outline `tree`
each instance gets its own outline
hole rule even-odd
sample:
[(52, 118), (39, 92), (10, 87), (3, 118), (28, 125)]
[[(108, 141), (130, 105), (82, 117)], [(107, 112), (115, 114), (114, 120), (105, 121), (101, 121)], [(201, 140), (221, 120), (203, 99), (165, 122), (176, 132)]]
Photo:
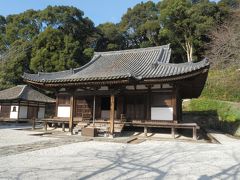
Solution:
[(236, 69), (240, 68), (240, 51), (239, 47), (240, 41), (240, 24), (238, 20), (239, 20), (240, 16), (240, 11), (238, 10), (232, 14), (230, 18), (220, 25), (218, 25), (215, 29), (211, 31), (209, 35), (211, 39), (211, 41), (207, 46), (206, 50), (207, 48), (206, 55), (208, 56), (212, 63), (212, 68), (220, 70), (220, 69), (231, 68)]
[(219, 6), (226, 7), (230, 8), (235, 9), (239, 8), (240, 2), (240, 0), (220, 0), (218, 3)]
[(160, 17), (162, 29), (160, 31), (160, 37), (162, 38), (169, 39), (170, 42), (175, 42), (179, 44), (186, 53), (186, 58), (188, 62), (193, 61), (193, 56), (196, 52), (196, 48), (200, 48), (203, 46), (203, 42), (207, 39), (207, 33), (213, 26), (218, 19), (217, 15), (219, 14), (219, 9), (216, 4), (217, 3), (212, 3), (208, 1), (204, 1), (194, 4), (187, 0), (165, 0), (161, 2), (160, 9), (161, 15)]
[(90, 60), (91, 53), (90, 53), (89, 48), (94, 47), (94, 43), (96, 43), (96, 29), (92, 21), (86, 17), (83, 17), (84, 15), (82, 11), (74, 7), (62, 6), (48, 6), (46, 9), (37, 11), (33, 10), (28, 10), (22, 13), (14, 15), (10, 15), (6, 17), (0, 16), (0, 56), (2, 62), (0, 72), (0, 79), (2, 87), (6, 87), (21, 83), (21, 75), (25, 72), (47, 71), (47, 72), (63, 70), (83, 65)]
[(6, 28), (6, 38), (9, 45), (13, 43), (14, 43), (14, 41), (22, 39), (22, 40), (26, 41), (30, 41), (38, 34), (39, 34), (41, 28), (41, 24), (39, 23), (38, 16), (38, 11), (32, 10), (28, 10), (23, 13), (21, 13), (17, 15), (11, 15), (7, 16), (6, 21), (7, 21)]
[(99, 51), (119, 50), (124, 48), (125, 43), (124, 38), (122, 34), (119, 30), (119, 28), (116, 24), (112, 23), (103, 23), (105, 24), (101, 24), (97, 27), (99, 36), (97, 43), (96, 50)]
[(31, 56), (31, 52), (32, 46), (30, 42), (21, 40), (17, 40), (12, 44), (10, 49), (5, 54), (3, 58), (2, 56), (0, 67), (0, 79), (1, 89), (6, 88), (7, 88), (16, 84), (22, 83), (21, 75), (25, 72), (29, 72), (29, 65)]
[(43, 29), (49, 27), (60, 30), (62, 32), (66, 35), (72, 36), (75, 40), (77, 40), (82, 43), (81, 44), (82, 48), (86, 47), (86, 41), (88, 37), (93, 35), (96, 29), (95, 28), (93, 23), (89, 18), (85, 17), (84, 19), (84, 12), (74, 7), (64, 6), (48, 6), (47, 8), (39, 12), (40, 22), (41, 20), (41, 25)]
[(2, 54), (3, 54), (7, 47), (6, 39), (4, 38), (6, 38), (5, 35), (6, 21), (5, 17), (0, 15), (0, 59)]
[(127, 40), (126, 43), (126, 48), (140, 47), (142, 43), (145, 45), (148, 41), (150, 46), (159, 45), (157, 37), (160, 27), (160, 23), (159, 25), (158, 20), (159, 12), (157, 6), (151, 1), (147, 1), (149, 2), (143, 3), (143, 2), (133, 7), (128, 9), (127, 13), (122, 16), (120, 24), (119, 23), (120, 29), (124, 35)]
[(35, 72), (41, 71), (45, 72), (58, 71), (72, 68), (77, 66), (79, 62), (78, 63), (79, 59), (78, 60), (79, 54), (77, 53), (81, 52), (80, 46), (78, 41), (75, 41), (72, 36), (64, 35), (60, 30), (56, 29), (52, 29), (51, 27), (48, 27), (45, 31), (39, 34), (33, 41), (34, 46), (33, 47), (32, 56), (30, 65), (30, 69), (31, 69)]

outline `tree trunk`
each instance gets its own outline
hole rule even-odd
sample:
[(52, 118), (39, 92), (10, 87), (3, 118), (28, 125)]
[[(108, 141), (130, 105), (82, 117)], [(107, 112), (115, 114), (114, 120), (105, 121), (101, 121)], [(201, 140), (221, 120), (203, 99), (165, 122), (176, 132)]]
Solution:
[(187, 55), (187, 60), (188, 62), (192, 62), (193, 60), (193, 45), (190, 39), (189, 41), (189, 38), (185, 37), (185, 44), (183, 45), (182, 43), (182, 46), (185, 51)]
[(192, 60), (193, 54), (193, 46), (191, 42), (187, 40), (186, 39), (185, 47), (186, 48), (184, 48), (187, 54), (187, 58), (188, 62), (192, 62), (193, 58)]

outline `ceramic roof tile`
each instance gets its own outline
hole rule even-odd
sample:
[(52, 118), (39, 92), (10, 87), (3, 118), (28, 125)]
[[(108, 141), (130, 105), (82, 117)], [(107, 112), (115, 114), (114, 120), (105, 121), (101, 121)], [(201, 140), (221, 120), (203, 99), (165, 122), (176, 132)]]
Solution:
[(209, 66), (209, 62), (206, 60), (196, 63), (188, 63), (174, 64), (169, 62), (170, 60), (171, 50), (168, 44), (163, 46), (145, 48), (126, 50), (119, 51), (101, 52), (96, 53), (91, 61), (82, 67), (66, 71), (55, 72), (51, 73), (46, 73), (30, 74), (24, 73), (23, 78), (30, 81), (41, 82), (65, 82), (72, 81), (76, 82), (98, 80), (108, 80), (128, 78), (130, 77), (135, 78), (141, 77), (142, 79), (153, 78), (161, 78), (165, 77), (176, 76), (187, 73), (192, 72), (205, 67)]

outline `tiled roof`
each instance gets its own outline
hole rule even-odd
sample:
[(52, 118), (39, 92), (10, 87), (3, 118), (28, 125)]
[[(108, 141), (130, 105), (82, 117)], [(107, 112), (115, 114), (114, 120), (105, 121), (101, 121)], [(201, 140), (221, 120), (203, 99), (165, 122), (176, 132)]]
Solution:
[(0, 91), (0, 101), (11, 100), (15, 100), (19, 99), (20, 100), (35, 101), (42, 102), (51, 103), (55, 102), (55, 100), (37, 91), (26, 85), (19, 85), (14, 87)]
[(97, 52), (89, 63), (82, 67), (70, 70), (58, 72), (49, 73), (45, 73), (31, 74), (24, 73), (23, 78), (29, 81), (44, 83), (52, 83), (75, 82), (99, 81), (110, 80), (124, 79), (131, 78), (140, 80), (143, 79), (164, 78), (183, 75), (189, 73), (205, 68), (209, 67), (209, 62), (206, 60), (196, 63), (185, 63), (177, 64), (169, 63), (170, 60), (171, 50), (168, 44), (163, 46), (135, 49), (118, 51), (102, 52)]

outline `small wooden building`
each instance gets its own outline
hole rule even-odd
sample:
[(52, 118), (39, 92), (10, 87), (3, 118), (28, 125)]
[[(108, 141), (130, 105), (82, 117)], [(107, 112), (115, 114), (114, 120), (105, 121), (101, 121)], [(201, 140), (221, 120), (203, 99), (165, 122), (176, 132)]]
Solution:
[(26, 85), (19, 85), (14, 87), (0, 91), (0, 120), (22, 121), (26, 121), (34, 118), (35, 119), (41, 119), (45, 117), (45, 106), (46, 104), (50, 104), (55, 105), (55, 100), (37, 91)]
[(124, 122), (125, 125), (140, 126), (144, 127), (149, 126), (157, 127), (166, 126), (174, 124), (174, 127), (181, 123), (182, 111), (182, 100), (186, 98), (195, 98), (199, 97), (204, 86), (207, 77), (209, 66), (209, 62), (205, 59), (196, 63), (188, 62), (190, 63), (175, 64), (170, 62), (171, 50), (168, 44), (164, 46), (107, 52), (96, 52), (92, 60), (82, 67), (65, 71), (49, 73), (30, 74), (26, 73), (22, 76), (26, 82), (38, 87), (51, 89), (55, 91), (57, 96), (56, 101), (57, 106), (56, 111), (56, 117), (69, 119), (70, 128), (79, 121), (102, 122), (107, 122), (110, 126), (110, 132), (114, 133), (114, 127), (120, 122)]

